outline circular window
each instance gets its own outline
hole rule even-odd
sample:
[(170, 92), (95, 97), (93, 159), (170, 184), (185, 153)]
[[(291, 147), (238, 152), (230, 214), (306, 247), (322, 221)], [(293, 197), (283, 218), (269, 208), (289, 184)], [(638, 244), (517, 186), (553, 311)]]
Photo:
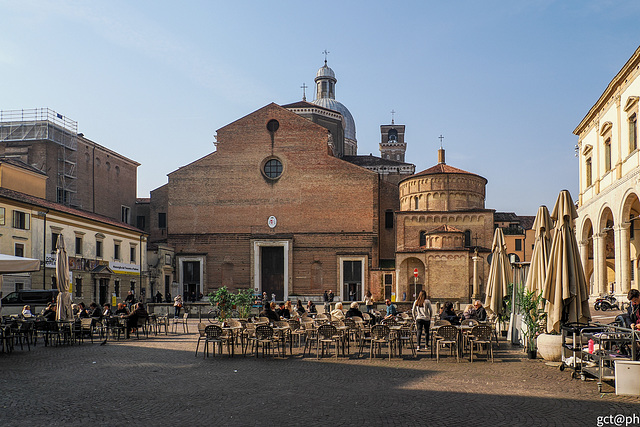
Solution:
[(267, 123), (267, 128), (269, 132), (275, 132), (277, 131), (279, 127), (279, 123), (277, 120), (273, 119)]
[(265, 176), (271, 179), (276, 179), (280, 177), (282, 173), (283, 167), (282, 163), (277, 159), (269, 159), (264, 165), (263, 169)]

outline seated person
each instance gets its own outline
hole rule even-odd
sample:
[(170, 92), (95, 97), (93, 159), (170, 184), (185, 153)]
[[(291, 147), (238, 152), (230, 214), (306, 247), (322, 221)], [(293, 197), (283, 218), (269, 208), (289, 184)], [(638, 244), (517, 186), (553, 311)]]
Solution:
[(56, 304), (50, 303), (42, 312), (42, 316), (48, 321), (55, 321), (56, 319)]
[(80, 318), (89, 318), (90, 316), (87, 310), (86, 309), (85, 304), (82, 302), (81, 301), (78, 305), (78, 312), (77, 317)]
[(472, 304), (468, 304), (465, 308), (463, 315), (464, 320), (475, 319), (477, 320), (477, 314), (475, 309), (473, 305)]
[(363, 318), (362, 314), (359, 309), (359, 304), (355, 301), (351, 303), (350, 308), (346, 313), (345, 316), (347, 318), (358, 317)]
[(315, 304), (312, 302), (314, 301), (309, 300), (307, 304), (307, 310), (309, 314), (317, 314), (317, 310)]
[(288, 309), (286, 308), (286, 304), (283, 302), (282, 302), (276, 312), (281, 318), (289, 319), (290, 317), (290, 313)]
[(287, 300), (285, 303), (285, 307), (286, 309), (289, 313), (290, 317), (295, 315), (294, 310), (292, 304), (290, 300)]
[(299, 317), (302, 317), (303, 315), (306, 311), (301, 301), (302, 300), (298, 300), (296, 305), (295, 310)]
[(121, 302), (122, 303), (118, 303), (116, 313), (115, 311), (115, 315), (129, 315), (129, 312), (127, 308), (126, 309), (126, 304)]
[(29, 305), (25, 305), (22, 310), (21, 314), (23, 318), (29, 318), (33, 317), (33, 315), (32, 313)]
[(111, 307), (110, 304), (106, 303), (104, 306), (102, 313), (102, 316), (105, 317), (111, 317), (112, 315)]
[(95, 318), (102, 318), (102, 311), (95, 302), (92, 302), (89, 307), (89, 310), (88, 310), (90, 317)]
[(338, 302), (335, 306), (335, 309), (331, 311), (331, 319), (334, 320), (343, 320), (345, 319), (345, 315), (342, 310), (343, 306), (342, 302)]
[(440, 315), (440, 319), (449, 321), (451, 324), (455, 325), (460, 324), (460, 321), (453, 308), (453, 303), (451, 302), (445, 302), (444, 307), (444, 309)]
[(386, 299), (385, 302), (386, 306), (387, 306), (386, 310), (386, 314), (383, 320), (393, 317), (397, 315), (397, 310), (395, 305), (391, 303), (390, 299)]
[(487, 313), (480, 300), (476, 300), (474, 303), (474, 307), (476, 311), (476, 315), (478, 320), (482, 322), (486, 321), (487, 319)]
[(269, 302), (268, 302), (264, 304), (264, 308), (259, 314), (260, 317), (264, 317), (268, 318), (270, 322), (273, 322), (281, 320), (280, 319), (277, 313), (272, 310)]
[(127, 325), (129, 332), (133, 331), (137, 327), (138, 319), (145, 319), (149, 317), (148, 313), (144, 307), (143, 303), (137, 303), (134, 310), (128, 315)]

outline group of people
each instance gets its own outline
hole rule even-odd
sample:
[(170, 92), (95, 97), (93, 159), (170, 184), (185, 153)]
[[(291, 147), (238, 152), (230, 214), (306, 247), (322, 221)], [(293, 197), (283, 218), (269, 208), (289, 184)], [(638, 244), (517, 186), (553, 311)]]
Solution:
[(278, 321), (282, 319), (288, 319), (298, 317), (302, 317), (305, 313), (312, 314), (317, 314), (317, 309), (313, 301), (308, 301), (306, 307), (299, 299), (294, 307), (290, 301), (282, 302), (278, 305), (275, 301), (265, 301), (263, 304), (263, 309), (258, 315), (262, 317), (266, 317), (271, 321)]

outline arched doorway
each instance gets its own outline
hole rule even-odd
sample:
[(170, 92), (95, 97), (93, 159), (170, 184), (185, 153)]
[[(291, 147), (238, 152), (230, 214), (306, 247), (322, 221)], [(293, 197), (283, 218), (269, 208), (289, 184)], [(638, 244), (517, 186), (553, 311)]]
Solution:
[(596, 281), (599, 295), (605, 294), (616, 288), (615, 283), (615, 254), (614, 217), (610, 207), (605, 207), (600, 215), (599, 226), (597, 257), (598, 276)]
[(594, 255), (593, 226), (590, 218), (587, 218), (583, 224), (581, 236), (581, 258), (586, 280), (589, 286), (589, 292), (591, 296), (598, 293), (595, 286), (594, 263)]
[(620, 272), (618, 276), (620, 284), (619, 292), (626, 295), (631, 288), (638, 288), (638, 265), (637, 261), (639, 257), (640, 237), (640, 202), (636, 193), (630, 192), (626, 196), (622, 205), (621, 216), (621, 223), (619, 229), (620, 236), (619, 241), (620, 248), (619, 253), (618, 267)]

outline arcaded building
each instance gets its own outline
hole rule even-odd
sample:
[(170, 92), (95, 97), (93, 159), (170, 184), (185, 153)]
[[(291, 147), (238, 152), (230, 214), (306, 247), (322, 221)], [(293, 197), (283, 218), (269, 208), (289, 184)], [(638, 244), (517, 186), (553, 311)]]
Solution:
[[(395, 265), (397, 280), (395, 292), (397, 300), (411, 300), (422, 288), (433, 301), (456, 301), (467, 302), (472, 298), (479, 298), (484, 294), (489, 268), (488, 260), (494, 229), (493, 210), (485, 209), (485, 188), (488, 180), (478, 175), (445, 164), (444, 149), (438, 151), (438, 163), (432, 167), (402, 180), (399, 185), (400, 209), (396, 214), (396, 246)], [(476, 287), (474, 290), (474, 270), (476, 275)]]
[(638, 277), (640, 262), (640, 152), (638, 146), (638, 119), (640, 92), (640, 47), (632, 56), (613, 79), (573, 132), (578, 138), (578, 148), (580, 163), (580, 190), (578, 202), (576, 229), (585, 275), (590, 285), (591, 297), (614, 291), (619, 297), (626, 296), (631, 288), (638, 288)]

